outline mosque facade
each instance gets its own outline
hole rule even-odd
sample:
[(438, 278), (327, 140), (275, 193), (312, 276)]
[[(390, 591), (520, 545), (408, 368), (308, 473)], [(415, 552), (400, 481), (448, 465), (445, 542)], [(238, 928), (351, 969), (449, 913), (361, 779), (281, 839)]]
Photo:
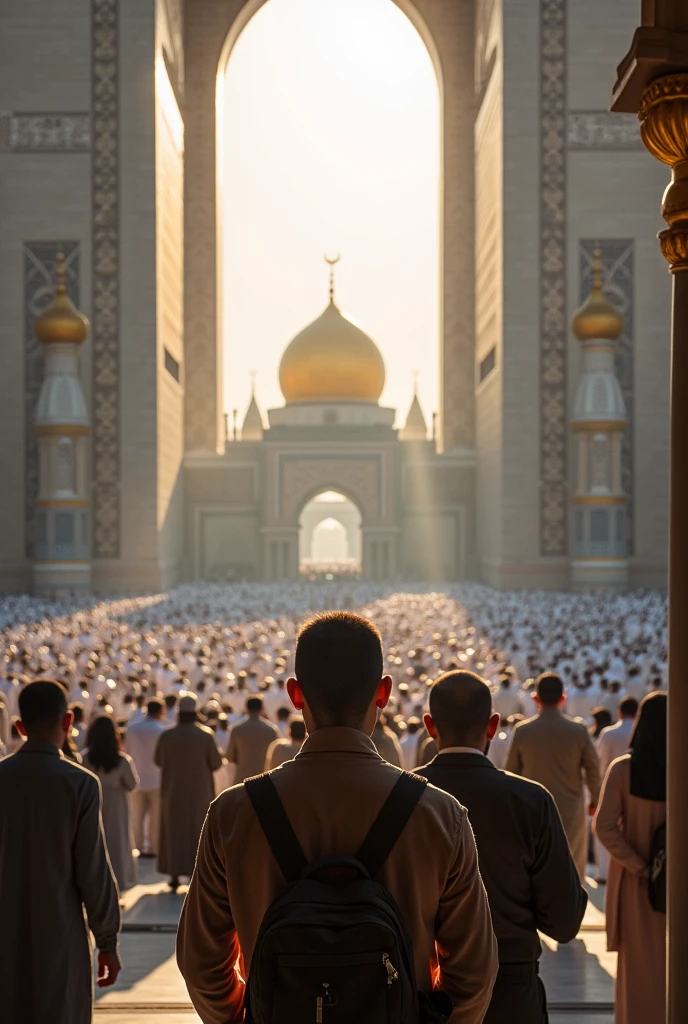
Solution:
[[(298, 533), (304, 506), (320, 491), (338, 491), (352, 500), (361, 515), (362, 573), (369, 578), (479, 579), (498, 587), (645, 587), (665, 584), (668, 511), (669, 278), (652, 236), (662, 223), (656, 201), (665, 184), (665, 170), (643, 149), (635, 116), (608, 113), (618, 43), (633, 36), (637, 5), (616, 0), (395, 0), (422, 36), (437, 70), (442, 106), (441, 392), (436, 424), (428, 424), (415, 398), (406, 418), (379, 405), (385, 370), (375, 342), (339, 309), (338, 297), (286, 347), (279, 372), (285, 406), (261, 412), (254, 398), (236, 435), (225, 427), (217, 290), (216, 85), (237, 37), (264, 0), (5, 0), (0, 15), (3, 56), (0, 80), (0, 421), (0, 590), (19, 591), (67, 584), (104, 591), (159, 591), (183, 579), (290, 579), (299, 572)], [(54, 320), (35, 328), (62, 280), (63, 293), (90, 321), (89, 336), (54, 340)], [(620, 319), (597, 336), (594, 318), (571, 328), (574, 313), (596, 289)]]

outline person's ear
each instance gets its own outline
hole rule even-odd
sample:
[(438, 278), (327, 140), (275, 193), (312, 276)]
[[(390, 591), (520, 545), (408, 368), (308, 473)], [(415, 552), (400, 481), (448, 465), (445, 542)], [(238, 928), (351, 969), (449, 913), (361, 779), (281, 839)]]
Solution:
[(542, 704), (538, 696), (535, 695), (533, 698), (535, 705), (540, 709), (542, 709)]
[(499, 713), (495, 712), (491, 716), (488, 722), (486, 734), (487, 739), (491, 741), (494, 737), (500, 725), (501, 719)]
[(27, 738), (27, 732), (24, 726), (22, 721), (18, 719), (15, 723), (18, 732), (25, 738)]
[(72, 727), (73, 721), (73, 712), (71, 711), (67, 711), (62, 721), (62, 729), (64, 733), (68, 735)]
[(384, 676), (378, 685), (375, 700), (375, 706), (380, 709), (384, 709), (389, 701), (393, 684), (393, 680), (391, 676)]
[(298, 711), (302, 712), (305, 706), (305, 699), (300, 685), (297, 679), (292, 677), (288, 679), (286, 686), (287, 691), (294, 708)]
[(432, 717), (430, 713), (425, 713), (423, 717), (423, 721), (426, 728), (431, 738), (437, 741), (438, 737), (438, 732), (436, 728)]
[(560, 708), (563, 707), (566, 702), (566, 694), (564, 694), (559, 701), (557, 706)]

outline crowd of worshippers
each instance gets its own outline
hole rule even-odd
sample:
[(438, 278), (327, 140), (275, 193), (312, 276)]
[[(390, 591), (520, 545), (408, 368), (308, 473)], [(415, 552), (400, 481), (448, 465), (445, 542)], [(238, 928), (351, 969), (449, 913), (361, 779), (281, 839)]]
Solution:
[[(89, 791), (83, 775), (65, 776), (92, 810), (101, 804), (103, 845), (77, 885), (99, 952), (99, 985), (116, 980), (120, 894), (135, 884), (137, 858), (153, 857), (173, 890), (193, 875), (179, 932), (179, 963), (202, 1021), (242, 1020), (244, 988), (236, 981), (219, 984), (238, 959), (247, 973), (263, 916), (281, 887), (277, 855), (259, 879), (250, 873), (251, 848), (265, 856), (267, 848), (242, 782), (278, 768), (279, 793), (309, 861), (329, 853), (353, 853), (345, 826), (353, 777), (373, 754), (376, 775), (365, 814), (367, 775), (360, 778), (360, 825), (372, 826), (390, 772), (414, 771), (466, 807), (477, 843), (478, 875), (472, 832), (443, 805), (425, 809), (434, 823), (414, 853), (428, 861), (428, 877), (404, 877), (403, 864), (384, 882), (400, 904), (414, 949), (416, 985), (426, 998), (426, 1021), (545, 1022), (546, 1000), (537, 971), (540, 948), (538, 929), (561, 943), (576, 936), (588, 900), (582, 885), (588, 871), (606, 885), (609, 948), (619, 951), (616, 1024), (663, 1020), (663, 911), (652, 906), (645, 890), (656, 833), (664, 822), (666, 611), (660, 594), (608, 595), (497, 594), (477, 585), (436, 592), (401, 592), (365, 584), (346, 584), (336, 603), (360, 607), (364, 617), (334, 613), (315, 619), (299, 634), (300, 623), (334, 595), (315, 586), (207, 588), (184, 587), (161, 599), (133, 599), (84, 607), (0, 603), (0, 620), (5, 622), (0, 678), (0, 753), (10, 755), (0, 762), (0, 838), (25, 797), (57, 768), (45, 756), (59, 737), (60, 767), (80, 765), (99, 779), (99, 789)], [(445, 881), (457, 870), (427, 847), (434, 827), (452, 835), (462, 867), (443, 929), (438, 907), (425, 906), (436, 868)], [(9, 962), (20, 975), (46, 952), (33, 937)], [(46, 865), (32, 821), (25, 834), (31, 870), (54, 876)], [(18, 1000), (10, 1024), (45, 1020), (39, 994), (33, 1012)], [(453, 1015), (431, 1004), (438, 968)], [(90, 1000), (64, 1017), (65, 1024), (90, 1020)], [(323, 849), (314, 837), (328, 835), (336, 845), (341, 812), (343, 849)], [(41, 699), (59, 710), (49, 741)], [(246, 872), (220, 878), (224, 864), (246, 859)], [(346, 706), (347, 688), (367, 693), (353, 709)], [(0, 912), (19, 913), (0, 885)], [(299, 811), (289, 786), (315, 803)], [(458, 937), (458, 920), (471, 922), (472, 937)], [(404, 832), (388, 857), (390, 865), (404, 848)], [(89, 842), (98, 846), (98, 823), (91, 820)], [(234, 1006), (237, 1016), (219, 1016), (219, 1006)], [(69, 918), (73, 910), (61, 904), (54, 911)], [(411, 818), (432, 800), (425, 793)], [(435, 921), (436, 934), (427, 937), (427, 921)]]

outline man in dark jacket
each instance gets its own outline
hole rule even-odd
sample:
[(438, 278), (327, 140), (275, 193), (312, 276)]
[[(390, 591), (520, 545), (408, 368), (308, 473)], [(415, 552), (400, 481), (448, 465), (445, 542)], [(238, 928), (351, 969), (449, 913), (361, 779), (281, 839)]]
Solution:
[(572, 940), (578, 932), (587, 903), (556, 806), (549, 792), (541, 785), (496, 769), (485, 755), (501, 719), (493, 709), (489, 685), (472, 672), (457, 670), (441, 675), (430, 691), (430, 714), (425, 716), (425, 724), (440, 751), (428, 765), (416, 771), (436, 786), (454, 795), (466, 808), (475, 833), (481, 874), (488, 894), (499, 951), (499, 972), (485, 1024), (544, 1024), (547, 1020), (546, 995), (537, 971), (541, 948), (537, 930), (563, 944)]

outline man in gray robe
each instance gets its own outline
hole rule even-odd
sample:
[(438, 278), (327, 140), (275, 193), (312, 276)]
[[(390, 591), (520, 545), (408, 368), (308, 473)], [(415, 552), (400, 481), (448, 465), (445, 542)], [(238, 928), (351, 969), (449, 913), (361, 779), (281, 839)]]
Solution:
[(121, 966), (117, 948), (120, 925), (119, 896), (107, 854), (101, 820), (101, 790), (97, 777), (63, 756), (60, 749), (73, 724), (64, 689), (54, 681), (38, 681), (25, 686), (19, 697), (20, 728), (27, 741), (12, 755), (0, 762), (0, 919), (6, 941), (0, 959), (0, 1016), (4, 1024), (89, 1024), (92, 1018), (93, 978), (89, 929), (93, 932), (98, 950), (98, 985), (102, 987), (114, 984)]
[(180, 876), (192, 876), (200, 834), (210, 803), (215, 797), (213, 773), (222, 766), (223, 760), (212, 731), (198, 722), (196, 717), (197, 697), (187, 693), (179, 702), (179, 723), (160, 735), (154, 758), (155, 762), (161, 769), (160, 802), (161, 809), (158, 860), (158, 872), (170, 875), (169, 887), (174, 891), (178, 888)]

